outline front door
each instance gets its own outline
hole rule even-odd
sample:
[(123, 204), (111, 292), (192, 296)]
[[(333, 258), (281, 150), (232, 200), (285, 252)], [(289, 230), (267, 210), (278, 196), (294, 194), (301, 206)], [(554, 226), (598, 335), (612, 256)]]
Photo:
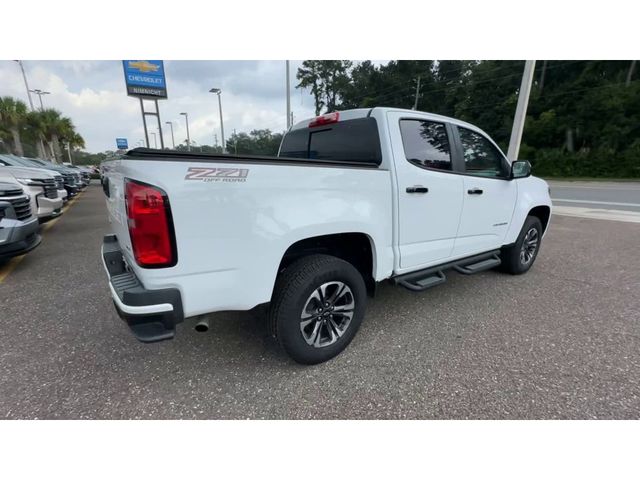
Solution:
[(488, 139), (478, 132), (457, 126), (457, 135), (464, 162), (463, 208), (457, 237), (454, 248), (453, 255), (457, 257), (480, 253), (501, 247), (511, 222), (517, 198), (517, 182), (509, 180), (509, 163), (497, 147)]
[(398, 112), (389, 112), (388, 117), (396, 174), (398, 198), (398, 209), (400, 265), (399, 271), (411, 270), (446, 261), (452, 253), (462, 208), (463, 197), (462, 193), (464, 177), (453, 173), (451, 142), (452, 131), (451, 126), (438, 120), (431, 120), (428, 116), (414, 115)]

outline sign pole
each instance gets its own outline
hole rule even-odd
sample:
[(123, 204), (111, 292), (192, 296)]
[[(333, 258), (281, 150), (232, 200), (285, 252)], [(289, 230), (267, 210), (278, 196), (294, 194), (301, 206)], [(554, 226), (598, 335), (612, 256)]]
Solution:
[(156, 110), (156, 114), (158, 127), (160, 138), (161, 149), (163, 150), (165, 149), (164, 144), (163, 136), (160, 117), (158, 100), (154, 99)]
[[(156, 116), (158, 131), (160, 138), (160, 148), (165, 149), (159, 108), (158, 99), (167, 99), (167, 92), (164, 65), (163, 60), (122, 60), (127, 95), (140, 98), (139, 99), (145, 135), (146, 147), (150, 149), (149, 132), (146, 117), (148, 115)], [(155, 111), (145, 111), (144, 99), (154, 101)]]
[(146, 146), (148, 148), (150, 148), (148, 131), (147, 128), (146, 118), (144, 109), (143, 100), (141, 97), (139, 97), (141, 110), (145, 136)]

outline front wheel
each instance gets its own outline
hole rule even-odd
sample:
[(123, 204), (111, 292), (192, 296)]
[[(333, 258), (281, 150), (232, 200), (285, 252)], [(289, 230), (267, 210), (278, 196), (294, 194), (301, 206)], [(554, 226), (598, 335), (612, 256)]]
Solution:
[(521, 274), (527, 272), (533, 264), (539, 251), (543, 232), (542, 225), (539, 219), (533, 216), (528, 216), (518, 237), (514, 245), (503, 249), (501, 256), (502, 263), (501, 268), (505, 272), (513, 274)]
[(364, 281), (358, 270), (349, 263), (338, 258), (326, 255), (311, 255), (298, 260), (285, 269), (277, 280), (270, 309), (270, 318), (273, 332), (288, 355), (297, 362), (305, 364), (317, 364), (333, 358), (345, 349), (354, 337), (363, 319), (366, 300), (366, 289)]

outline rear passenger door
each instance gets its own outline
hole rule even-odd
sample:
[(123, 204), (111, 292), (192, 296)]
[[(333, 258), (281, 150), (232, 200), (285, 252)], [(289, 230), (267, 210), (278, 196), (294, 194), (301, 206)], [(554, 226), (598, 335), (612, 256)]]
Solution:
[(462, 193), (464, 177), (454, 173), (452, 149), (452, 127), (445, 122), (418, 115), (413, 116), (404, 112), (388, 112), (388, 122), (396, 175), (398, 219), (398, 243), (400, 254), (400, 272), (443, 262), (452, 254), (462, 208), (463, 197)]
[(462, 216), (453, 254), (458, 257), (480, 253), (501, 247), (513, 215), (517, 194), (517, 182), (509, 181), (510, 165), (506, 158), (493, 142), (479, 132), (459, 126), (455, 128), (454, 134), (463, 159), (462, 171), (464, 180)]

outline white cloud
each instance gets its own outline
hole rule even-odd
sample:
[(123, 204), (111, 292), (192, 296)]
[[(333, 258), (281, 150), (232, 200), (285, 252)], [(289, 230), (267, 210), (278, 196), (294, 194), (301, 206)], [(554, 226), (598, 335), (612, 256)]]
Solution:
[[(207, 91), (214, 86), (221, 88), (226, 139), (234, 130), (245, 131), (261, 128), (268, 128), (274, 131), (284, 130), (286, 123), (285, 100), (285, 72), (284, 61), (169, 61), (165, 64), (169, 99), (159, 101), (163, 132), (166, 146), (171, 145), (170, 128), (164, 122), (173, 121), (176, 143), (186, 139), (185, 121), (180, 112), (187, 111), (189, 115), (191, 138), (200, 144), (212, 144), (216, 133), (220, 142), (220, 126), (217, 97)], [(38, 88), (52, 93), (43, 98), (44, 106), (58, 109), (71, 118), (80, 133), (85, 139), (88, 150), (94, 152), (115, 149), (115, 137), (127, 137), (131, 147), (144, 137), (139, 101), (126, 95), (121, 61), (24, 61), (31, 89)], [(19, 67), (14, 61), (0, 61), (0, 95), (10, 95), (26, 100), (26, 93)], [(313, 102), (308, 93), (295, 90), (295, 73), (300, 62), (291, 62), (292, 108), (296, 119), (313, 116)], [(147, 118), (150, 133), (157, 130), (154, 116)], [(152, 110), (154, 105), (149, 101), (146, 108)], [(38, 108), (38, 97), (34, 96), (34, 104)]]

